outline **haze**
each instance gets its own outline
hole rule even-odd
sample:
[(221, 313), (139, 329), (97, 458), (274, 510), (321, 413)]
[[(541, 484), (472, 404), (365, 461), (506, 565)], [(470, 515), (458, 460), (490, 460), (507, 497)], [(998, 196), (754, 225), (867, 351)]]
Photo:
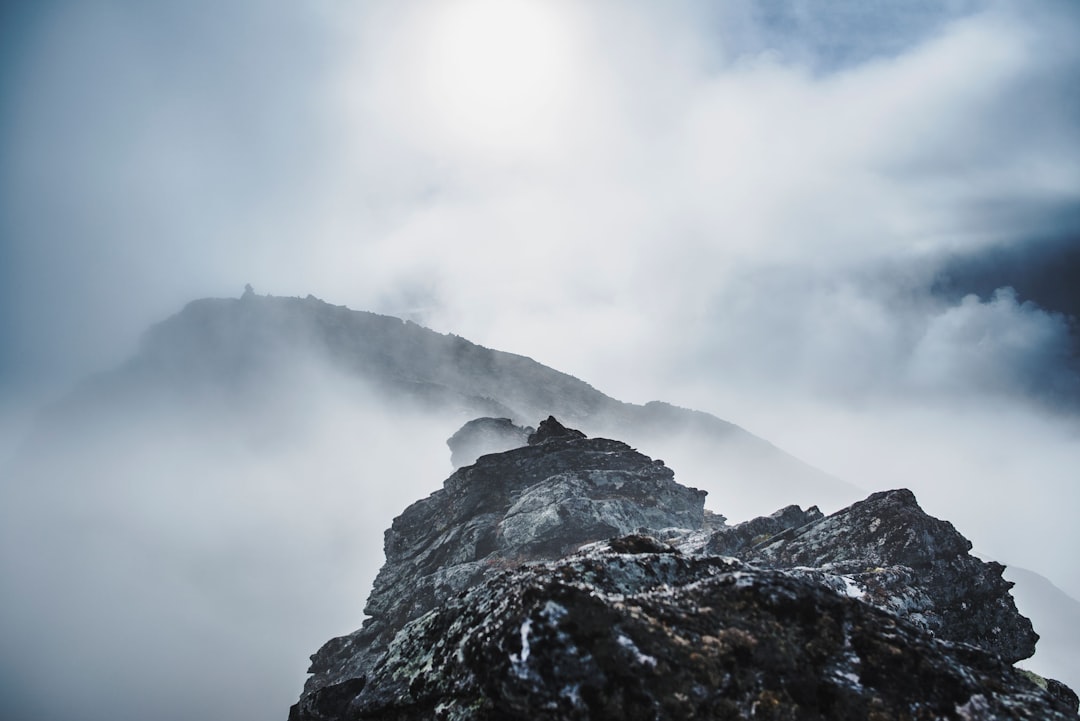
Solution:
[[(3, 5), (0, 33), (0, 462), (15, 455), (39, 406), (61, 398), (85, 375), (118, 366), (135, 351), (140, 333), (198, 296), (238, 296), (247, 282), (260, 293), (306, 296), (398, 316), (569, 372), (622, 401), (665, 400), (732, 420), (819, 468), (870, 490), (909, 486), (928, 512), (952, 521), (985, 556), (1037, 571), (1078, 598), (1080, 398), (1073, 292), (1039, 295), (1041, 276), (1013, 275), (1026, 264), (1060, 268), (1080, 242), (1080, 8), (1073, 0), (890, 2), (776, 0), (708, 2), (474, 0), (158, 2), (41, 0)], [(246, 429), (213, 448), (211, 430), (154, 415), (103, 475), (81, 455), (95, 438), (35, 450), (66, 473), (86, 474), (88, 496), (63, 495), (49, 517), (18, 518), (18, 526), (55, 529), (50, 544), (31, 553), (4, 536), (7, 567), (5, 637), (34, 658), (3, 657), (4, 692), (28, 718), (284, 718), (302, 683), (306, 656), (328, 637), (355, 629), (391, 517), (446, 478), (448, 419), (394, 416), (316, 365), (305, 366), (309, 390), (273, 399), (310, 424), (265, 429), (258, 403), (223, 412), (222, 427)], [(71, 548), (79, 523), (112, 528), (95, 547)], [(85, 589), (77, 604), (51, 593), (58, 576)], [(36, 492), (4, 482), (13, 498)]]

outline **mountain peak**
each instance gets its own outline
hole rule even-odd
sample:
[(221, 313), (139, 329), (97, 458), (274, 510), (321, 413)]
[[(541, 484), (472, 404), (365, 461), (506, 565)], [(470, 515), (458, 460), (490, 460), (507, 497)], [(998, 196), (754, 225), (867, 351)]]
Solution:
[(1039, 685), (1009, 664), (1032, 653), (1037, 638), (1013, 604), (999, 566), (970, 556), (970, 543), (949, 524), (926, 515), (906, 488), (881, 492), (829, 516), (793, 505), (737, 526), (710, 527), (704, 520), (704, 492), (676, 484), (672, 470), (616, 440), (586, 437), (548, 416), (527, 445), (481, 456), (449, 477), (439, 491), (407, 508), (385, 534), (386, 559), (365, 609), (370, 617), (358, 632), (327, 642), (312, 658), (311, 676), (290, 721), (350, 719), (603, 719), (750, 718), (766, 704), (776, 718), (864, 719), (876, 714), (884, 717), (1075, 719), (1075, 696), (1056, 681)]
[[(859, 498), (860, 490), (804, 463), (736, 425), (709, 414), (655, 401), (642, 405), (622, 402), (602, 393), (587, 382), (521, 355), (490, 349), (452, 334), (443, 334), (403, 319), (331, 304), (309, 295), (305, 298), (258, 295), (253, 292), (240, 298), (208, 298), (189, 302), (180, 313), (153, 326), (144, 336), (142, 349), (125, 370), (138, 372), (141, 381), (176, 390), (183, 397), (191, 386), (208, 387), (214, 396), (254, 387), (257, 393), (294, 373), (294, 368), (327, 367), (338, 376), (357, 383), (390, 406), (441, 415), (459, 426), (465, 419), (502, 418), (519, 427), (550, 417), (589, 436), (618, 437), (637, 447), (647, 446), (670, 461), (679, 462), (685, 476), (700, 486), (707, 482), (730, 487), (730, 516), (746, 518), (772, 509), (757, 501), (762, 496), (835, 507)], [(454, 465), (466, 465), (476, 458), (465, 452)]]
[(527, 441), (529, 445), (537, 445), (554, 441), (574, 439), (587, 437), (584, 433), (575, 429), (570, 429), (561, 424), (554, 416), (548, 416), (548, 418), (540, 422), (536, 431), (528, 436)]

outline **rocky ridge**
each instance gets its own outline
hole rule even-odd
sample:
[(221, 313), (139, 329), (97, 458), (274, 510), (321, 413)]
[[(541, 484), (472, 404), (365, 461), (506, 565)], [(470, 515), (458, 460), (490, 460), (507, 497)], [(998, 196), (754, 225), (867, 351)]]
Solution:
[(364, 612), (369, 616), (359, 631), (328, 643), (313, 659), (312, 673), (305, 695), (368, 675), (395, 634), (407, 623), (482, 581), (493, 571), (534, 560), (560, 558), (585, 543), (627, 534), (641, 528), (702, 528), (705, 493), (675, 484), (672, 470), (615, 440), (589, 439), (549, 418), (529, 438), (529, 445), (501, 453), (481, 456), (474, 465), (460, 468), (445, 481), (444, 488), (404, 510), (384, 536), (387, 561), (378, 574)]
[[(139, 353), (119, 372), (104, 375), (82, 389), (78, 399), (92, 417), (125, 396), (143, 397), (164, 388), (176, 390), (186, 403), (202, 393), (216, 400), (246, 390), (258, 398), (305, 381), (301, 371), (314, 363), (363, 385), (393, 408), (453, 416), (454, 425), (478, 416), (504, 418), (521, 427), (551, 413), (588, 433), (661, 448), (668, 458), (679, 458), (681, 471), (687, 479), (698, 462), (712, 470), (720, 468), (719, 478), (749, 478), (778, 497), (802, 502), (804, 496), (836, 508), (859, 498), (859, 490), (802, 462), (742, 428), (711, 415), (655, 401), (640, 405), (618, 401), (579, 379), (524, 356), (483, 347), (458, 336), (439, 333), (404, 319), (329, 304), (315, 297), (297, 298), (259, 295), (247, 291), (242, 298), (205, 298), (191, 302), (179, 313), (150, 328), (143, 337)], [(764, 511), (754, 507), (742, 515)]]
[(311, 675), (290, 721), (345, 719), (829, 718), (1076, 719), (1076, 696), (1059, 682), (1037, 682), (1010, 664), (1033, 653), (1037, 638), (1029, 621), (1016, 611), (1000, 566), (970, 556), (970, 543), (949, 523), (927, 516), (906, 489), (879, 493), (829, 516), (794, 506), (732, 527), (704, 511), (704, 493), (675, 483), (671, 469), (616, 440), (589, 438), (548, 418), (528, 438), (528, 445), (484, 456), (454, 472), (439, 491), (409, 507), (385, 534), (386, 563), (375, 581), (363, 629), (329, 642), (312, 657)]

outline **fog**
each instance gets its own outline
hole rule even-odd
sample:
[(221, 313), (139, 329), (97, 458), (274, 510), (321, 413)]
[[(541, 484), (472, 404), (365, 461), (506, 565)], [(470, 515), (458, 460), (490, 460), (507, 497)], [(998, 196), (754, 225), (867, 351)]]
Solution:
[[(666, 400), (735, 422), (827, 472), (870, 490), (909, 486), (929, 512), (953, 521), (983, 555), (1037, 571), (1080, 598), (1077, 566), (1080, 446), (1074, 276), (1080, 225), (1080, 10), (1072, 0), (909, 2), (705, 2), (477, 0), (160, 2), (53, 1), (3, 4), (0, 29), (0, 459), (9, 464), (39, 407), (61, 399), (85, 375), (117, 366), (134, 353), (142, 330), (199, 296), (237, 296), (248, 282), (260, 293), (306, 296), (399, 316), (569, 372), (622, 401)], [(4, 534), (4, 645), (33, 655), (2, 654), (4, 686), (28, 718), (284, 718), (318, 643), (358, 626), (363, 599), (381, 559), (381, 533), (403, 506), (436, 488), (451, 470), (444, 441), (460, 419), (395, 415), (318, 365), (304, 367), (303, 391), (221, 407), (219, 429), (202, 426), (208, 406), (129, 407), (136, 416), (100, 421), (93, 437), (36, 439), (34, 482), (0, 478), (11, 503)]]
[(444, 438), (460, 419), (424, 416), (384, 406), (362, 385), (315, 361), (276, 367), (282, 382), (274, 392), (179, 399), (169, 393), (86, 406), (95, 416), (89, 424), (76, 410), (64, 412), (48, 437), (36, 437), (12, 477), (18, 485), (4, 489), (2, 551), (4, 612), (0, 617), (6, 716), (15, 719), (97, 719), (284, 718), (300, 691), (310, 655), (325, 641), (359, 627), (365, 597), (382, 561), (382, 536), (391, 519), (409, 504), (431, 493), (452, 470)]

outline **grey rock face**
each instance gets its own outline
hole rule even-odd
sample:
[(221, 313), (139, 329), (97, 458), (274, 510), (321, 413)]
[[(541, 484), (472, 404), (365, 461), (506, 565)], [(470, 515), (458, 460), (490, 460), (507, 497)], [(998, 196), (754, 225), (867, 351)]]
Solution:
[(586, 438), (585, 434), (578, 430), (566, 428), (553, 416), (549, 416), (548, 418), (540, 423), (536, 431), (530, 434), (527, 440), (529, 445), (537, 445), (548, 442), (558, 440), (565, 440), (575, 438)]
[(493, 453), (497, 453), (527, 445), (530, 435), (536, 431), (532, 428), (515, 425), (511, 419), (483, 417), (472, 420), (465, 424), (446, 441), (451, 451), (451, 461), (455, 469), (475, 463), (480, 456)]
[(992, 654), (973, 647), (942, 642), (889, 613), (791, 574), (755, 568), (731, 558), (686, 556), (675, 552), (620, 552), (606, 543), (558, 561), (533, 563), (500, 574), (409, 624), (390, 644), (382, 661), (341, 712), (340, 718), (417, 720), (514, 719), (805, 719), (838, 721), (874, 719), (1076, 719), (1068, 704)]
[(769, 539), (778, 537), (782, 533), (821, 519), (823, 515), (815, 505), (805, 511), (797, 506), (788, 506), (768, 516), (756, 518), (734, 526), (722, 528), (713, 533), (704, 548), (707, 553), (722, 555), (737, 555)]
[(1016, 611), (999, 567), (970, 556), (970, 543), (948, 523), (926, 515), (908, 490), (880, 492), (831, 516), (793, 506), (729, 528), (715, 515), (706, 523), (702, 492), (674, 483), (672, 470), (615, 440), (589, 439), (549, 417), (529, 439), (531, 445), (485, 456), (452, 474), (441, 490), (407, 508), (386, 533), (387, 562), (376, 579), (363, 629), (328, 643), (312, 658), (311, 676), (289, 718), (293, 721), (344, 719), (654, 719), (767, 717), (781, 719), (948, 718), (953, 719), (1076, 718), (1068, 690), (1055, 682), (1038, 684), (1009, 665), (1034, 651), (1031, 623)]
[(441, 490), (407, 508), (385, 535), (386, 562), (377, 577), (365, 611), (370, 617), (358, 632), (329, 642), (313, 657), (312, 672), (301, 703), (311, 707), (342, 690), (335, 687), (368, 674), (399, 628), (476, 584), (495, 571), (529, 560), (558, 558), (587, 543), (628, 534), (640, 528), (701, 529), (704, 517), (704, 492), (674, 483), (672, 470), (615, 440), (591, 439), (550, 419), (541, 424), (542, 442), (478, 459), (474, 465), (461, 468), (449, 477)]
[(1011, 663), (1033, 655), (1037, 638), (1029, 620), (1019, 614), (1009, 591), (1013, 584), (1002, 578), (1003, 565), (981, 561), (968, 553), (972, 544), (949, 523), (927, 515), (918, 505), (912, 492), (904, 489), (877, 493), (839, 512), (787, 530), (754, 547), (740, 549), (735, 555), (753, 563), (774, 568), (808, 569), (838, 589), (911, 620), (944, 639), (972, 644), (995, 652)]

